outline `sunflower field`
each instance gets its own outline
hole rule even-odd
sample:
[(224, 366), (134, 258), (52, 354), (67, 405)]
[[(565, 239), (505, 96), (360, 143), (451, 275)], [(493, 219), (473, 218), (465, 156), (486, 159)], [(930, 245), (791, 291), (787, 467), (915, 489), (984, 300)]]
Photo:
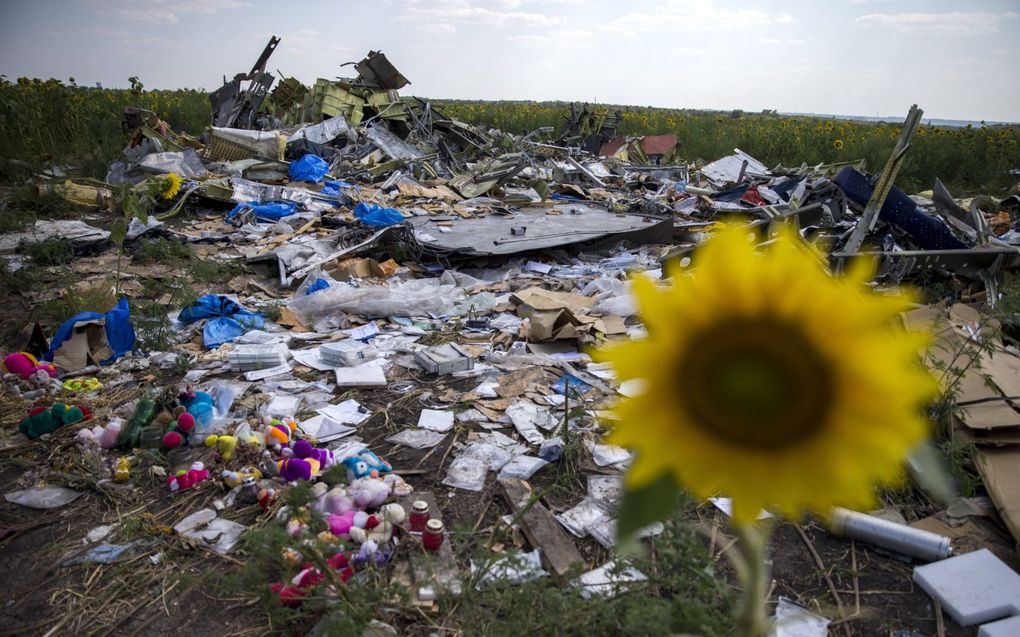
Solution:
[(132, 89), (106, 89), (77, 86), (73, 78), (66, 83), (53, 79), (46, 80), (21, 78), (13, 82), (0, 76), (0, 183), (28, 176), (53, 161), (77, 175), (103, 178), (110, 164), (123, 149), (128, 137), (121, 131), (120, 119), (124, 107), (133, 106), (153, 111), (179, 131), (198, 133), (208, 124), (211, 112), (207, 93), (197, 90), (145, 90), (138, 78), (130, 78)]
[[(138, 77), (129, 78), (131, 89), (107, 89), (78, 86), (72, 78), (67, 81), (20, 78), (13, 82), (0, 75), (0, 183), (27, 177), (54, 161), (79, 175), (102, 178), (127, 141), (119, 126), (122, 109), (131, 105), (153, 111), (179, 131), (198, 135), (210, 120), (210, 107), (206, 92), (197, 89), (145, 90)], [(881, 170), (899, 134), (899, 124), (781, 115), (771, 111), (759, 114), (602, 105), (597, 108), (607, 113), (619, 110), (623, 116), (620, 133), (630, 135), (673, 133), (679, 138), (679, 155), (689, 161), (711, 161), (739, 147), (772, 167), (778, 164), (790, 167), (864, 159), (870, 171)], [(929, 189), (937, 176), (956, 194), (1001, 193), (1020, 181), (1020, 148), (1020, 126), (972, 126), (958, 128), (924, 125), (918, 131), (896, 183), (909, 192)], [(564, 102), (470, 101), (433, 100), (433, 104), (447, 115), (474, 124), (488, 124), (519, 135), (547, 125), (559, 130), (565, 125), (570, 105)]]
[[(770, 166), (781, 165), (791, 167), (865, 159), (870, 171), (876, 172), (882, 169), (900, 133), (899, 124), (803, 116), (787, 116), (774, 113), (750, 114), (734, 111), (729, 113), (606, 105), (598, 107), (608, 113), (619, 110), (623, 116), (620, 133), (626, 135), (675, 133), (679, 143), (679, 155), (690, 161), (712, 161), (739, 148)], [(970, 126), (963, 128), (922, 125), (915, 135), (909, 153), (897, 179), (897, 184), (909, 192), (930, 189), (937, 176), (956, 194), (1000, 193), (1020, 181), (1020, 162), (1020, 125)], [(433, 101), (434, 105), (445, 114), (474, 124), (487, 124), (510, 132), (522, 133), (544, 125), (559, 130), (565, 125), (570, 105), (566, 103), (451, 101)]]

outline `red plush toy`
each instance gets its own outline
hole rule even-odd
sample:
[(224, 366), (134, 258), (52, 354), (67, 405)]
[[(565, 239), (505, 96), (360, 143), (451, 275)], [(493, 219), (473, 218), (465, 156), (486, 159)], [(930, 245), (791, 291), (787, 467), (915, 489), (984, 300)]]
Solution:
[[(279, 596), (281, 603), (286, 606), (299, 606), (305, 597), (309, 594), (310, 590), (326, 579), (324, 574), (309, 562), (304, 564), (303, 569), (292, 579), (290, 584), (274, 583), (270, 585), (270, 590)], [(342, 582), (346, 583), (353, 575), (353, 570), (346, 555), (342, 551), (327, 559), (328, 566), (337, 572)]]
[(174, 449), (187, 443), (189, 435), (194, 428), (195, 424), (195, 419), (192, 414), (185, 412), (177, 416), (176, 426), (163, 436), (163, 446), (168, 449)]
[(195, 462), (188, 471), (179, 472), (178, 474), (167, 478), (167, 483), (171, 492), (176, 492), (183, 491), (188, 489), (209, 477), (209, 473), (201, 462)]

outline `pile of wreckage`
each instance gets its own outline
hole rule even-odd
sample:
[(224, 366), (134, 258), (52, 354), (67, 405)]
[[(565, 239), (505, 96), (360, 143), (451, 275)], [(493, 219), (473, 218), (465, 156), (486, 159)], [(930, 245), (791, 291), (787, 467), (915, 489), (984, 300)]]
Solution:
[[(516, 135), (451, 119), (426, 101), (396, 94), (408, 81), (377, 51), (354, 65), (358, 77), (306, 86), (289, 77), (276, 85), (264, 68), (279, 39), (273, 38), (253, 68), (212, 93), (213, 124), (201, 139), (178, 133), (150, 113), (129, 109), (123, 119), (133, 141), (110, 170), (107, 187), (70, 184), (55, 190), (74, 200), (104, 206), (118, 185), (176, 172), (186, 183), (168, 213), (132, 223), (129, 240), (155, 233), (192, 243), (222, 246), (223, 259), (238, 258), (279, 284), (275, 298), (210, 295), (172, 313), (181, 350), (192, 358), (178, 411), (195, 414), (191, 454), (171, 454), (172, 475), (190, 476), (175, 488), (199, 488), (203, 474), (190, 475), (196, 456), (228, 478), (230, 501), (255, 503), (290, 480), (313, 479), (330, 464), (348, 464), (351, 485), (319, 490), (317, 505), (338, 535), (367, 537), (363, 529), (351, 535), (350, 512), (365, 511), (396, 526), (423, 501), (436, 519), (442, 511), (431, 493), (417, 492), (361, 440), (358, 428), (389, 402), (416, 391), (422, 402), (419, 419), (384, 439), (394, 448), (434, 449), (457, 430), (442, 486), (480, 492), (493, 472), (519, 525), (534, 550), (526, 567), (503, 575), (521, 580), (547, 572), (560, 577), (583, 560), (574, 542), (589, 535), (608, 548), (614, 544), (615, 510), (628, 451), (603, 443), (595, 412), (629, 387), (616, 385), (610, 369), (590, 361), (583, 348), (604, 338), (641, 333), (626, 275), (636, 271), (660, 279), (667, 258), (697, 265), (697, 246), (720, 221), (744, 223), (766, 243), (777, 224), (793, 224), (808, 242), (827, 246), (834, 271), (860, 254), (878, 258), (876, 284), (891, 286), (939, 277), (953, 285), (958, 299), (995, 305), (1000, 274), (1018, 264), (1020, 198), (977, 198), (961, 206), (938, 181), (929, 193), (910, 196), (891, 184), (921, 111), (912, 110), (892, 159), (879, 177), (869, 176), (861, 163), (770, 168), (740, 150), (704, 165), (680, 161), (683, 152), (672, 135), (627, 138), (617, 134), (620, 118), (572, 108), (565, 130)], [(959, 433), (978, 445), (978, 466), (992, 502), (1015, 540), (1020, 540), (1020, 409), (1020, 356), (1014, 347), (996, 341), (994, 355), (975, 363), (964, 379)], [(529, 478), (563, 455), (565, 438), (580, 439), (598, 472), (588, 476), (588, 496), (558, 514), (530, 500)], [(94, 360), (122, 367), (130, 351), (109, 328), (118, 317), (95, 315), (90, 324), (108, 327), (77, 330), (47, 356), (64, 372), (79, 376)], [(456, 586), (458, 569), (447, 542), (439, 546), (435, 563), (414, 558), (405, 575), (419, 604), (429, 605), (440, 587)], [(947, 358), (981, 330), (982, 316), (970, 306), (926, 307), (905, 317), (908, 323), (946, 318)], [(227, 552), (244, 529), (209, 508), (181, 522), (178, 530)], [(5, 254), (22, 242), (59, 234), (87, 244), (106, 241), (110, 234), (80, 222), (39, 222), (34, 231), (0, 238)], [(949, 550), (921, 553), (896, 535), (924, 531), (866, 526), (862, 539), (926, 560), (946, 559)], [(587, 594), (602, 594), (643, 574), (604, 565), (580, 577)], [(264, 449), (255, 496), (236, 472), (255, 474), (232, 458), (234, 444)], [(374, 533), (372, 550), (388, 557), (396, 531)], [(124, 430), (139, 413), (125, 407), (98, 420), (122, 417)], [(959, 539), (958, 528), (942, 522), (926, 532)], [(276, 302), (280, 318), (270, 321), (252, 310)], [(154, 364), (172, 366), (177, 352), (147, 354)], [(301, 600), (298, 580), (280, 594), (287, 604)], [(930, 590), (949, 609), (958, 603), (936, 583)], [(232, 442), (227, 447), (202, 445), (210, 434)], [(296, 439), (314, 441), (316, 448), (296, 450)], [(999, 619), (963, 613), (957, 621)], [(293, 458), (319, 457), (294, 468)], [(133, 448), (113, 440), (111, 450)], [(386, 509), (395, 500), (404, 511)]]

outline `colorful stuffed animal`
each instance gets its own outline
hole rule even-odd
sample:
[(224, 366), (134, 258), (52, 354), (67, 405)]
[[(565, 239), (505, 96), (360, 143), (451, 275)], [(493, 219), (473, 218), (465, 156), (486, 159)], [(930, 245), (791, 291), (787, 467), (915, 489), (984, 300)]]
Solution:
[(5, 372), (16, 374), (26, 381), (38, 371), (42, 369), (49, 377), (54, 378), (57, 374), (57, 368), (51, 363), (43, 362), (39, 362), (34, 356), (27, 352), (19, 352), (6, 355), (2, 362), (2, 367)]
[(224, 483), (228, 488), (232, 489), (241, 485), (246, 478), (253, 478), (257, 480), (262, 478), (262, 473), (256, 468), (246, 466), (237, 471), (233, 471), (225, 470), (221, 473), (221, 477)]
[(174, 449), (182, 446), (186, 446), (189, 442), (189, 435), (194, 430), (196, 423), (196, 419), (194, 415), (189, 412), (184, 412), (179, 415), (173, 428), (165, 433), (163, 437), (163, 446), (167, 449)]
[(324, 470), (330, 467), (333, 463), (333, 453), (326, 449), (313, 447), (307, 440), (297, 440), (292, 447), (294, 457), (305, 459), (313, 459), (318, 462), (320, 470)]
[(322, 482), (317, 482), (313, 487), (312, 495), (314, 499), (312, 506), (318, 511), (323, 514), (333, 514), (340, 515), (345, 513), (354, 509), (354, 503), (347, 494), (346, 489), (342, 486), (338, 485), (330, 489)]
[(313, 458), (303, 458), (291, 457), (291, 458), (278, 461), (277, 466), (277, 472), (280, 477), (289, 482), (293, 482), (299, 480), (303, 480), (307, 481), (318, 475), (320, 467), (318, 461)]
[(365, 477), (356, 480), (350, 484), (347, 490), (347, 494), (354, 502), (357, 507), (362, 509), (373, 508), (377, 507), (383, 504), (390, 495), (390, 487), (382, 479), (369, 477)]
[(367, 540), (361, 546), (358, 552), (351, 559), (351, 564), (359, 568), (364, 566), (375, 567), (383, 566), (389, 562), (392, 556), (392, 551), (386, 548), (381, 549), (377, 543), (371, 540)]
[[(349, 531), (350, 538), (359, 544), (369, 541), (373, 541), (381, 545), (389, 541), (393, 536), (396, 526), (402, 523), (406, 518), (406, 512), (400, 504), (392, 503), (383, 506), (377, 514), (371, 516), (364, 528), (352, 527)], [(372, 524), (373, 517), (376, 523)]]
[(175, 475), (167, 478), (167, 483), (172, 493), (184, 491), (203, 481), (209, 477), (209, 473), (202, 462), (195, 462), (188, 471), (182, 471)]
[(36, 439), (45, 434), (51, 433), (64, 426), (91, 419), (91, 412), (87, 407), (79, 406), (69, 406), (63, 403), (56, 403), (52, 407), (38, 406), (34, 407), (29, 413), (19, 424), (19, 430), (31, 439)]
[(238, 443), (237, 437), (228, 435), (214, 435), (207, 436), (205, 441), (205, 445), (211, 448), (215, 448), (219, 454), (220, 458), (224, 461), (228, 461), (232, 459), (236, 450)]
[(130, 479), (130, 474), (131, 464), (130, 457), (127, 456), (120, 458), (114, 472), (114, 476), (117, 481), (126, 481)]
[(104, 426), (97, 426), (90, 428), (79, 430), (77, 436), (80, 441), (85, 444), (94, 444), (103, 449), (111, 449), (115, 447), (121, 430), (124, 425), (123, 419), (114, 417)]
[[(324, 581), (327, 577), (310, 563), (304, 563), (304, 568), (286, 585), (278, 582), (270, 585), (270, 590), (279, 596), (281, 603), (287, 606), (299, 606), (304, 598), (309, 594), (310, 590)], [(329, 568), (336, 572), (341, 582), (345, 583), (353, 576), (354, 572), (346, 555), (342, 552), (339, 552), (327, 559), (327, 564)]]
[(278, 419), (271, 419), (267, 425), (264, 434), (265, 443), (266, 447), (279, 449), (288, 445), (293, 433), (297, 429), (297, 424), (294, 420), (285, 421)]
[(389, 486), (392, 496), (399, 498), (406, 497), (413, 493), (413, 487), (404, 481), (402, 477), (395, 473), (391, 473), (384, 476), (383, 481)]
[(210, 394), (200, 391), (195, 391), (190, 385), (178, 396), (178, 400), (188, 413), (192, 415), (197, 424), (204, 428), (210, 426), (215, 416), (215, 400)]
[(352, 482), (360, 478), (369, 477), (377, 478), (392, 471), (392, 466), (381, 458), (376, 454), (366, 448), (362, 450), (356, 455), (344, 459), (343, 463), (347, 468), (348, 480)]

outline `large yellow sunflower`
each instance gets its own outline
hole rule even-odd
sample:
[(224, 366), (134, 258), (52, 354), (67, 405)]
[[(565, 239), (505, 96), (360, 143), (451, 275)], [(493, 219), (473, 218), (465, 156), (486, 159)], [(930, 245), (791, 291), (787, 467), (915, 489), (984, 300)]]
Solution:
[(182, 178), (177, 174), (172, 172), (166, 175), (161, 195), (164, 200), (169, 200), (174, 198), (178, 193), (182, 183)]
[(721, 494), (733, 497), (735, 523), (754, 521), (762, 507), (795, 518), (807, 510), (826, 512), (833, 506), (865, 507), (874, 500), (874, 484), (892, 482), (901, 476), (904, 457), (929, 431), (920, 408), (937, 386), (918, 361), (928, 337), (893, 324), (897, 314), (911, 305), (904, 295), (882, 295), (866, 289), (869, 267), (856, 267), (840, 278), (833, 277), (793, 231), (784, 230), (765, 253), (757, 253), (745, 229), (727, 226), (698, 250), (693, 275), (674, 272), (672, 285), (664, 290), (645, 277), (634, 278), (634, 289), (648, 333), (645, 339), (610, 345), (595, 356), (612, 364), (620, 380), (641, 379), (642, 393), (623, 400), (614, 407), (618, 421), (608, 440), (636, 452), (626, 480), (628, 489), (641, 489), (669, 474), (700, 498)]

